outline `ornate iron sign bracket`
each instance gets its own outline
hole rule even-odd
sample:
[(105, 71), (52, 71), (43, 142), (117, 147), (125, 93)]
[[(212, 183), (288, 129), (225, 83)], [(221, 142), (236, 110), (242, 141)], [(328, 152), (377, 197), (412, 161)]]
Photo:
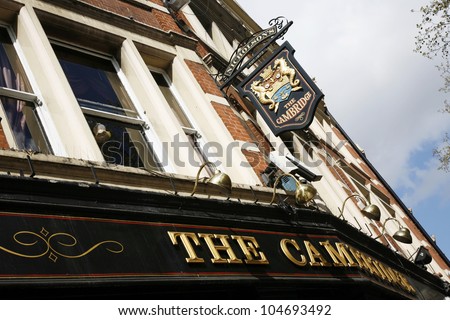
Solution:
[[(231, 57), (229, 63), (223, 72), (219, 72), (216, 77), (216, 82), (221, 83), (220, 90), (221, 90), (230, 85), (234, 78), (247, 68), (254, 64), (267, 50), (270, 45), (278, 39), (282, 38), (289, 28), (294, 23), (283, 17), (278, 17), (269, 21), (270, 27), (255, 34), (241, 42)], [(253, 57), (244, 63), (245, 58), (249, 56), (256, 48), (264, 43), (264, 45)]]

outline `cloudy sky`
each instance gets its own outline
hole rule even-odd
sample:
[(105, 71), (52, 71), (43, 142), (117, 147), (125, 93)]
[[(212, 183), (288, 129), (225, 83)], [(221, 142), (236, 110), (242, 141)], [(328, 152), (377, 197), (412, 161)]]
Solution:
[(439, 90), (443, 81), (435, 66), (439, 62), (427, 59), (414, 52), (415, 44), (416, 24), (420, 22), (421, 14), (413, 11), (430, 1), (424, 0), (279, 0), (238, 0), (239, 4), (247, 11), (262, 28), (266, 28), (270, 19), (281, 15), (295, 22), (284, 38), (296, 49), (296, 58), (311, 77), (315, 77), (318, 85), (324, 93), (327, 107), (354, 142), (364, 149), (368, 158), (408, 207), (413, 209), (413, 214), (430, 235), (435, 235), (437, 244), (450, 259), (450, 174), (437, 170), (438, 162), (432, 155), (432, 150), (441, 143), (444, 133), (450, 130), (450, 115), (439, 112), (446, 97)]

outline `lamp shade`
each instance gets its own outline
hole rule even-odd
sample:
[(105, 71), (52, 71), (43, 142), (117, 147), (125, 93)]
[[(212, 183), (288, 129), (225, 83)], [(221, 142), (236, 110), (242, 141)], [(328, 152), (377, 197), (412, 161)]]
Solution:
[[(230, 177), (226, 174), (221, 172), (220, 170), (216, 169), (214, 175), (207, 180), (206, 183), (208, 184), (212, 184), (218, 186), (225, 191), (228, 196), (230, 195), (232, 188), (232, 183)], [(197, 174), (193, 190), (191, 194), (192, 197), (195, 193), (198, 185), (199, 179), (200, 174), (203, 168), (207, 165), (214, 165), (213, 163), (208, 161), (201, 165), (197, 173)]]
[(420, 246), (420, 247), (417, 254), (415, 259), (414, 262), (416, 265), (423, 266), (432, 262), (432, 257), (428, 250), (428, 249), (423, 246)]
[(403, 243), (410, 244), (412, 243), (412, 238), (409, 230), (405, 227), (400, 227), (400, 228), (393, 236), (394, 239), (398, 241)]
[(304, 204), (308, 202), (313, 199), (316, 195), (317, 191), (311, 184), (307, 183), (299, 183), (297, 186), (295, 193), (295, 200), (297, 204)]
[(102, 144), (109, 140), (111, 137), (111, 132), (106, 130), (106, 126), (100, 123), (98, 123), (94, 126), (93, 131), (95, 139), (98, 144)]
[(223, 173), (219, 170), (216, 170), (214, 174), (207, 182), (208, 184), (212, 184), (220, 187), (225, 190), (228, 194), (230, 194), (232, 189), (232, 183), (230, 178), (227, 174)]
[(285, 173), (278, 177), (274, 184), (273, 190), (273, 194), (272, 199), (270, 203), (271, 204), (274, 202), (276, 194), (276, 188), (281, 179), (287, 176), (292, 178), (295, 183), (296, 187), (295, 194), (295, 201), (297, 205), (304, 205), (306, 204), (316, 196), (317, 192), (317, 190), (309, 183), (303, 183), (299, 182), (295, 176), (289, 173)]
[(362, 209), (361, 212), (368, 218), (372, 220), (379, 221), (380, 221), (381, 215), (381, 213), (379, 207), (373, 204), (370, 204)]

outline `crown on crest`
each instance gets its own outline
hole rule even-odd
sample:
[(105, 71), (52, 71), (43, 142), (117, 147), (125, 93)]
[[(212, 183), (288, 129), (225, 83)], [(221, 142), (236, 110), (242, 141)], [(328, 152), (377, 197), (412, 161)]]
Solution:
[(268, 66), (268, 67), (264, 69), (262, 73), (259, 75), (264, 79), (266, 79), (271, 77), (274, 72), (274, 69), (273, 71), (272, 66)]

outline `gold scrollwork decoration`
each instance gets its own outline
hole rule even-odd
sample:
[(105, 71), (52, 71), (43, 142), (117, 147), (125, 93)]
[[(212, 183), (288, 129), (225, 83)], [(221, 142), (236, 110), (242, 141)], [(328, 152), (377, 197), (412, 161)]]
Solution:
[(71, 234), (61, 232), (52, 234), (49, 236), (50, 233), (43, 227), (39, 233), (28, 231), (22, 231), (16, 232), (13, 236), (13, 238), (16, 243), (25, 247), (31, 247), (40, 249), (36, 254), (27, 254), (19, 252), (0, 246), (0, 250), (16, 256), (32, 259), (40, 258), (49, 254), (47, 257), (55, 263), (59, 257), (70, 259), (75, 259), (83, 257), (102, 246), (109, 252), (116, 254), (118, 254), (124, 251), (124, 246), (119, 242), (112, 240), (101, 241), (92, 246), (88, 249), (76, 254), (66, 254), (62, 248), (74, 248), (78, 243), (77, 239)]

